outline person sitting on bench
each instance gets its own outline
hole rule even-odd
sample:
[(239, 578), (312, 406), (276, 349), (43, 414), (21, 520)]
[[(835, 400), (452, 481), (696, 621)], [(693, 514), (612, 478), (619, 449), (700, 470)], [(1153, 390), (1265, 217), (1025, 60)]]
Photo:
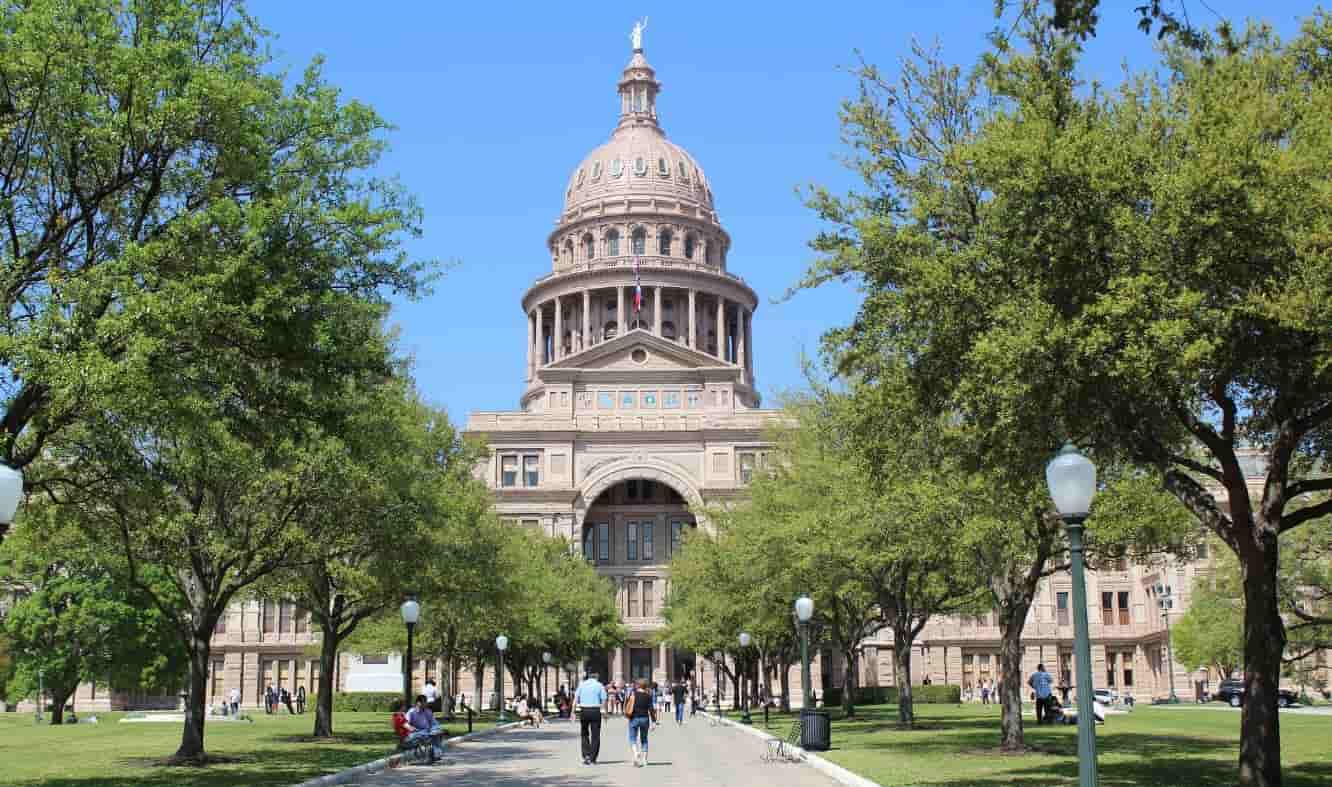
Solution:
[(416, 698), (415, 707), (405, 715), (402, 712), (402, 700), (394, 704), (396, 709), (393, 715), (393, 726), (404, 748), (409, 748), (424, 740), (429, 740), (431, 747), (430, 764), (443, 756), (442, 738), (444, 730), (435, 722), (423, 694)]

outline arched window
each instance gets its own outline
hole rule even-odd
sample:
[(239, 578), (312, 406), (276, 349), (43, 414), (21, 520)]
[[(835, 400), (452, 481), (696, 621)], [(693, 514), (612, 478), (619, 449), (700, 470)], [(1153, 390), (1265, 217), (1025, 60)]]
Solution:
[(666, 321), (662, 323), (662, 337), (674, 341), (677, 337), (674, 322)]
[(573, 257), (573, 246), (570, 241), (566, 241), (563, 248), (563, 258), (566, 265), (572, 263)]
[(619, 256), (619, 234), (617, 230), (611, 230), (606, 235), (606, 250), (607, 256)]
[(673, 236), (671, 230), (663, 230), (659, 236), (659, 253), (663, 256), (669, 256), (671, 253), (671, 248)]
[(670, 169), (667, 160), (664, 158), (658, 158), (658, 176), (665, 178), (670, 178)]
[(582, 241), (584, 256), (586, 260), (591, 260), (595, 258), (595, 244), (593, 236), (589, 233), (584, 235)]
[(693, 259), (694, 257), (696, 245), (696, 236), (691, 233), (686, 235), (684, 243), (684, 254), (687, 259)]
[(604, 324), (604, 339), (609, 340), (615, 338), (618, 332), (618, 326), (616, 321), (610, 321)]
[(632, 248), (631, 253), (635, 255), (640, 255), (645, 254), (646, 236), (646, 231), (641, 227), (634, 230), (632, 234)]

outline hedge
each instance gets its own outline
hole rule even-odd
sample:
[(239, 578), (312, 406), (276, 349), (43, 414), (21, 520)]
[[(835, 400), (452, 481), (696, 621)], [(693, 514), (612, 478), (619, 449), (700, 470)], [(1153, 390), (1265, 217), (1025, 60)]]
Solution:
[[(392, 712), (394, 704), (402, 700), (402, 694), (398, 692), (347, 692), (334, 694), (333, 707), (334, 712), (377, 712), (388, 713)], [(317, 701), (317, 695), (311, 695), (308, 701), (310, 706), (314, 707)]]
[[(961, 699), (961, 687), (956, 685), (933, 684), (929, 685), (912, 685), (913, 702), (923, 704), (958, 704)], [(898, 691), (896, 687), (857, 687), (854, 704), (861, 705), (894, 704), (898, 703)], [(825, 691), (823, 700), (826, 707), (839, 706), (842, 700), (842, 688), (830, 688)]]

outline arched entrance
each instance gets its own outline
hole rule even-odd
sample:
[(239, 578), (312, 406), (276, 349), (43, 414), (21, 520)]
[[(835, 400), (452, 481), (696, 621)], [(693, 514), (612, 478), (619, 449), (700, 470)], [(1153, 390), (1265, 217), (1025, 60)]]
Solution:
[(598, 566), (618, 566), (637, 573), (644, 569), (665, 567), (678, 549), (686, 533), (697, 527), (696, 518), (683, 496), (672, 486), (648, 478), (629, 478), (604, 488), (587, 509), (580, 536), (582, 553), (587, 560)]

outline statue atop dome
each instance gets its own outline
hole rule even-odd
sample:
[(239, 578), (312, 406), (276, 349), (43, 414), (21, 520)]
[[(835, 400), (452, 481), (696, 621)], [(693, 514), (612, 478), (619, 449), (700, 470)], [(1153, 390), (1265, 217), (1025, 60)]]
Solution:
[(638, 51), (642, 49), (642, 33), (647, 28), (648, 20), (646, 16), (635, 22), (630, 35), (633, 50)]

